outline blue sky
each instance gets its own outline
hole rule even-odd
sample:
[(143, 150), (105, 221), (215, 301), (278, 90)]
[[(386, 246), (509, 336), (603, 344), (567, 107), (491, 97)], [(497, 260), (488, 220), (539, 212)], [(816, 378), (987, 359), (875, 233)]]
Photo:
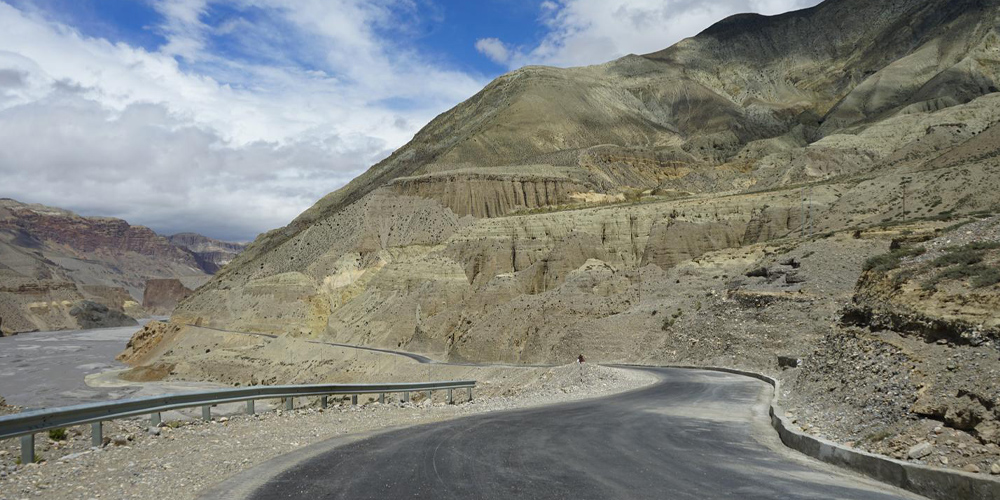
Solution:
[[(452, 0), (442, 1), (424, 0), (387, 5), (394, 23), (376, 27), (379, 35), (419, 53), (441, 65), (486, 78), (493, 78), (506, 71), (507, 65), (493, 61), (476, 49), (476, 40), (501, 37), (513, 46), (531, 46), (542, 40), (547, 33), (539, 0), (488, 0), (482, 1)], [(309, 45), (309, 38), (297, 34), (295, 28), (276, 16), (273, 9), (247, 4), (220, 2), (209, 2), (201, 17), (202, 22), (219, 31), (208, 36), (206, 49), (223, 58), (255, 64), (290, 62), (307, 69), (322, 69), (313, 58), (322, 54), (312, 54), (301, 49)], [(169, 43), (170, 36), (162, 27), (167, 19), (154, 0), (9, 0), (9, 4), (21, 10), (38, 12), (50, 20), (72, 27), (83, 35), (142, 48), (151, 52), (160, 50)], [(239, 37), (219, 29), (237, 19), (259, 26), (266, 26), (280, 33), (269, 40), (273, 47), (283, 54), (294, 58), (290, 61), (278, 61), (242, 43)]]
[(336, 189), (403, 144), (430, 119), (472, 95), (498, 75), (527, 64), (569, 66), (601, 63), (627, 54), (657, 51), (696, 33), (728, 15), (745, 12), (774, 14), (815, 5), (817, 0), (0, 0), (0, 179), (0, 196), (67, 208), (83, 214), (120, 217), (167, 234), (189, 230), (224, 239), (249, 240), (261, 232), (284, 225), (325, 194)]

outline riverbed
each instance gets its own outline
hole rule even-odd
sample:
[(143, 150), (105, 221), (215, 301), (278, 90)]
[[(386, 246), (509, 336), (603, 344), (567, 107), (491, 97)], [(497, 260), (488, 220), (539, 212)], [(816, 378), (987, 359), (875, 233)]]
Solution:
[(31, 409), (70, 405), (125, 397), (137, 391), (136, 387), (115, 387), (97, 388), (88, 386), (84, 378), (90, 375), (125, 366), (114, 359), (124, 348), (129, 339), (141, 327), (124, 327), (84, 330), (25, 333), (10, 337), (0, 337), (0, 394), (11, 404)]

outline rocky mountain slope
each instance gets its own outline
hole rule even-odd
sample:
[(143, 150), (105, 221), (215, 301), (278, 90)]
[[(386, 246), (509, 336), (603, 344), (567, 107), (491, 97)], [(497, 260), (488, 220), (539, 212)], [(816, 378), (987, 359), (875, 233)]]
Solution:
[(133, 226), (120, 219), (97, 217), (82, 217), (66, 210), (2, 199), (0, 203), (0, 328), (5, 333), (101, 326), (116, 326), (135, 323), (132, 318), (147, 315), (140, 305), (147, 280), (154, 278), (183, 278), (193, 288), (207, 280), (208, 276), (201, 263), (212, 262), (142, 226)]
[(200, 267), (208, 274), (213, 274), (227, 264), (247, 246), (242, 243), (227, 242), (206, 237), (196, 233), (179, 233), (166, 238), (171, 244), (188, 250), (193, 253)]
[[(248, 383), (285, 381), (289, 372), (284, 350), (262, 351), (254, 342), (186, 325), (312, 338), (421, 352), (441, 359), (523, 363), (567, 361), (581, 353), (595, 361), (685, 362), (744, 367), (777, 373), (779, 355), (805, 363), (784, 373), (800, 395), (840, 384), (848, 367), (834, 347), (876, 353), (901, 349), (893, 337), (863, 333), (889, 329), (908, 342), (942, 342), (996, 360), (998, 345), (988, 307), (1000, 292), (998, 284), (952, 289), (950, 283), (981, 279), (980, 274), (949, 278), (934, 298), (915, 300), (922, 292), (887, 292), (875, 285), (867, 263), (914, 233), (950, 235), (953, 225), (981, 220), (1000, 210), (1000, 92), (1000, 2), (993, 0), (829, 0), (816, 7), (779, 16), (738, 15), (661, 52), (583, 68), (527, 67), (500, 77), (475, 96), (431, 121), (411, 142), (343, 188), (327, 196), (287, 226), (262, 235), (208, 283), (182, 302), (156, 342), (156, 349), (134, 361), (143, 373)], [(803, 422), (829, 414), (872, 423), (864, 432), (903, 432), (905, 422), (935, 418), (988, 450), (950, 464), (987, 469), (998, 439), (909, 404), (923, 392), (911, 379), (893, 386), (857, 385), (860, 401), (893, 400), (878, 408), (816, 397), (820, 409), (801, 408)], [(881, 313), (865, 313), (867, 296), (882, 294), (891, 311), (915, 310), (957, 332), (980, 323), (973, 344), (960, 334), (931, 337)], [(945, 376), (926, 397), (935, 403), (967, 391)], [(297, 379), (322, 378), (323, 362), (294, 369)], [(252, 373), (254, 380), (233, 380), (227, 373)], [(968, 304), (960, 319), (949, 312), (957, 304)], [(907, 377), (902, 357), (892, 373)], [(860, 430), (844, 425), (835, 438)], [(858, 362), (857, 369), (888, 369)]]

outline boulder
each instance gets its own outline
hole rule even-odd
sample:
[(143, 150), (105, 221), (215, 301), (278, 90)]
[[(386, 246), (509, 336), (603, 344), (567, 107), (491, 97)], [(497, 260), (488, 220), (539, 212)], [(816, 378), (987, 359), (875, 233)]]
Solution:
[(137, 326), (138, 322), (134, 319), (117, 310), (111, 309), (105, 305), (90, 301), (84, 300), (76, 303), (69, 311), (70, 316), (74, 317), (80, 328), (85, 329), (102, 328), (126, 326)]

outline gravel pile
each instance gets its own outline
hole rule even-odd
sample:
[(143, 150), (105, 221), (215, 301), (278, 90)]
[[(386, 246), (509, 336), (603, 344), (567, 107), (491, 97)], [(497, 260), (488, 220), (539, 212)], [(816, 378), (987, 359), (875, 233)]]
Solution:
[(43, 435), (36, 436), (36, 447), (44, 462), (19, 466), (15, 459), (19, 454), (16, 440), (9, 440), (0, 446), (0, 500), (31, 498), (73, 499), (141, 499), (162, 497), (166, 491), (171, 499), (196, 498), (200, 491), (274, 457), (332, 437), (393, 427), (428, 423), (482, 413), (543, 405), (609, 395), (654, 383), (655, 377), (641, 372), (590, 365), (573, 364), (548, 370), (536, 381), (500, 395), (464, 402), (464, 391), (456, 391), (456, 406), (425, 398), (423, 394), (414, 394), (411, 403), (389, 402), (383, 404), (369, 402), (353, 407), (347, 403), (321, 410), (315, 404), (292, 411), (272, 411), (255, 414), (216, 418), (212, 421), (169, 421), (158, 428), (147, 428), (148, 421), (139, 419), (106, 423), (105, 437), (108, 444), (102, 448), (90, 448), (89, 426), (69, 429), (66, 441), (57, 442)]

